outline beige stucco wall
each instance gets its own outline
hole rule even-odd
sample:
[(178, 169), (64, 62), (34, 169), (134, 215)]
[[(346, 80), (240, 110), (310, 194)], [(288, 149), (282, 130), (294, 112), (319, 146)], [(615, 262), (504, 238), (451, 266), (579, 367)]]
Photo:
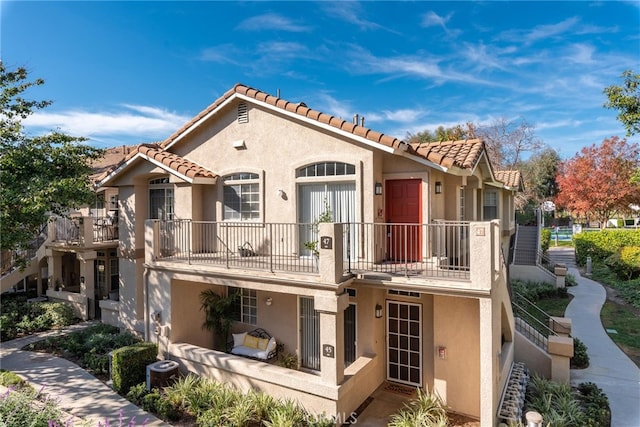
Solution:
[(446, 346), (446, 359), (435, 358), (434, 363), (434, 390), (445, 400), (446, 404), (453, 408), (458, 412), (476, 417), (480, 417), (480, 403), (478, 398), (480, 394), (480, 359), (479, 348), (480, 342), (478, 322), (479, 316), (479, 308), (477, 299), (442, 296), (434, 296), (434, 346)]

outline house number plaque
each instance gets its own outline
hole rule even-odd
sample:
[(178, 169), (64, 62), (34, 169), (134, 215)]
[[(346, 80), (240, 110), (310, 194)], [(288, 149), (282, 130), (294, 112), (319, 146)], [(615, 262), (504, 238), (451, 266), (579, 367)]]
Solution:
[(334, 358), (334, 355), (335, 351), (334, 346), (328, 344), (324, 344), (323, 347), (323, 355), (326, 357), (330, 358)]
[(328, 236), (321, 236), (320, 240), (321, 244), (321, 249), (332, 249), (332, 237)]

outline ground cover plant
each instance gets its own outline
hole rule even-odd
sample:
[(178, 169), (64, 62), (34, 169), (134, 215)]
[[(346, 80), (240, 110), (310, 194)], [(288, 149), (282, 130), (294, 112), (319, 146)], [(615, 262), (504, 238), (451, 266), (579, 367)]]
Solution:
[(542, 415), (544, 425), (549, 425), (555, 427), (609, 427), (611, 414), (608, 399), (601, 389), (592, 383), (582, 383), (574, 390), (568, 385), (551, 381), (537, 376), (533, 376), (527, 388), (525, 404), (525, 411), (536, 411)]
[(115, 349), (137, 343), (141, 340), (129, 332), (121, 333), (117, 327), (104, 324), (97, 324), (61, 337), (53, 337), (28, 345), (24, 349), (29, 351), (44, 352), (65, 358), (74, 362), (100, 379), (105, 379), (109, 371), (109, 358), (108, 353)]
[(167, 387), (147, 391), (144, 383), (132, 387), (127, 395), (127, 399), (133, 403), (167, 421), (186, 423), (190, 420), (196, 425), (205, 427), (209, 426), (250, 427), (264, 426), (283, 427), (315, 427), (334, 426), (336, 422), (333, 418), (311, 414), (293, 400), (280, 400), (263, 393), (252, 391), (245, 393), (224, 384), (190, 374), (178, 379)]
[(417, 389), (417, 398), (413, 399), (406, 403), (402, 409), (392, 416), (389, 425), (391, 427), (445, 427), (449, 425), (449, 420), (447, 414), (446, 407), (441, 398), (435, 393)]
[(3, 295), (2, 300), (2, 312), (0, 315), (0, 341), (7, 341), (18, 337), (35, 333), (68, 326), (77, 323), (79, 319), (76, 318), (72, 309), (68, 304), (59, 302), (27, 302), (27, 297), (24, 295), (8, 296)]
[(0, 369), (0, 386), (6, 387), (0, 394), (0, 426), (5, 427), (15, 426), (28, 427), (49, 427), (53, 424), (61, 424), (66, 415), (59, 409), (56, 401), (48, 397), (42, 391), (37, 391), (27, 384), (24, 380), (14, 373)]

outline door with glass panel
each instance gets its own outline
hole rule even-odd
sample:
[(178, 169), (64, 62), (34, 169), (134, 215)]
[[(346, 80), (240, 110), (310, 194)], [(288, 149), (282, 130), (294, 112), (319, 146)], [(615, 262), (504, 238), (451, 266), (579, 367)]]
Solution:
[(352, 303), (344, 311), (344, 361), (345, 367), (348, 366), (356, 360), (357, 342), (357, 338), (356, 333), (357, 329), (356, 324), (356, 305)]
[[(356, 198), (355, 183), (333, 183), (299, 184), (299, 196), (298, 219), (300, 224), (312, 224), (317, 223), (324, 213), (329, 213), (333, 223), (354, 223), (356, 219)], [(305, 248), (305, 242), (313, 242), (318, 240), (318, 231), (316, 226), (302, 226), (300, 232), (300, 255), (311, 255), (310, 249)], [(353, 238), (349, 246), (345, 248), (345, 258), (349, 247), (352, 251), (352, 257), (356, 246)]]
[(299, 297), (300, 314), (300, 343), (301, 367), (314, 370), (320, 370), (320, 328), (319, 315), (314, 306), (314, 299), (311, 297)]
[(418, 387), (422, 386), (422, 368), (421, 305), (417, 304), (395, 301), (387, 301), (387, 376), (389, 380)]

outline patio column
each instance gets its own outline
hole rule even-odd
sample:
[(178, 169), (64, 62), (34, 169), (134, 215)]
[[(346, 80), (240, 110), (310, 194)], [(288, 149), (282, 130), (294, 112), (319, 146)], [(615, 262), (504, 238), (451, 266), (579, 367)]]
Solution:
[(493, 343), (494, 332), (493, 329), (494, 325), (492, 311), (492, 302), (491, 298), (479, 298), (480, 349), (480, 424), (484, 426), (494, 425), (494, 415), (497, 408), (497, 375), (498, 355), (494, 354)]
[(314, 300), (315, 308), (319, 313), (320, 319), (321, 371), (321, 377), (324, 382), (334, 385), (342, 383), (344, 376), (344, 311), (349, 303), (349, 298), (347, 292), (340, 295), (315, 296)]
[(343, 262), (344, 258), (343, 251), (343, 225), (331, 223), (320, 223), (318, 228), (319, 234), (318, 250), (319, 252), (319, 265), (320, 281), (328, 283), (341, 283), (344, 271), (344, 267)]
[(87, 298), (87, 310), (88, 318), (91, 319), (95, 318), (95, 301), (96, 297), (95, 280), (95, 261), (97, 257), (97, 252), (93, 251), (81, 253), (76, 254), (79, 262), (80, 270), (80, 295)]
[(48, 288), (55, 291), (56, 282), (62, 283), (62, 253), (51, 249), (47, 249), (46, 253), (48, 258), (49, 276)]

